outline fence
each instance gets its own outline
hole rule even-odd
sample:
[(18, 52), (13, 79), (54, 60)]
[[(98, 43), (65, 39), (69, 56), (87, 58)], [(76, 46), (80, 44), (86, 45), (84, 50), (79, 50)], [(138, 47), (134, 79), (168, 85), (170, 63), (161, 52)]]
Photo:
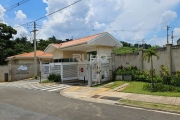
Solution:
[[(160, 69), (160, 65), (168, 66), (170, 74), (178, 70), (180, 70), (180, 46), (173, 46), (170, 44), (169, 44), (164, 48), (160, 49), (156, 49), (157, 53), (159, 57), (159, 59), (158, 59), (155, 57), (153, 57), (153, 61), (154, 69), (155, 69), (157, 74), (159, 74)], [(139, 51), (138, 53), (124, 54), (112, 54), (113, 60), (113, 64), (114, 64), (113, 68), (113, 72), (118, 66), (122, 66), (121, 65), (125, 67), (130, 66), (128, 65), (136, 66), (142, 70), (150, 70), (151, 68), (150, 63), (147, 63), (149, 62), (143, 60), (143, 56), (145, 51)]]
[[(86, 80), (87, 82), (88, 78), (88, 71), (89, 61), (88, 63), (86, 62), (69, 62), (67, 63), (56, 63), (42, 64), (41, 67), (41, 75), (43, 78), (47, 78), (49, 74), (57, 74), (61, 75), (62, 82), (68, 80)], [(109, 78), (109, 63), (101, 63), (102, 68), (101, 69), (102, 72), (101, 72), (104, 76), (102, 80), (102, 81), (106, 81), (109, 80), (110, 76)], [(94, 79), (93, 80), (93, 81), (97, 81), (97, 75), (97, 71), (93, 71), (96, 72), (96, 74), (93, 74)]]

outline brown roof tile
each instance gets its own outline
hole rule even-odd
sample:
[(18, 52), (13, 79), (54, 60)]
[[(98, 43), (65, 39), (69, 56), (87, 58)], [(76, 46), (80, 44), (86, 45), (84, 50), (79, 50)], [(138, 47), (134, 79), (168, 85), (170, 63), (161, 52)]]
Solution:
[(98, 33), (100, 34), (97, 34), (89, 36), (82, 38), (81, 38), (74, 40), (63, 43), (59, 44), (51, 44), (57, 48), (61, 48), (75, 45), (88, 42), (89, 41), (97, 37), (103, 33)]
[[(28, 52), (30, 53), (25, 53), (12, 56), (11, 56), (7, 58), (10, 59), (16, 57), (28, 57), (26, 58), (30, 57), (34, 57), (34, 52)], [(36, 56), (39, 57), (41, 56), (46, 57), (52, 57), (53, 55), (48, 53), (44, 53), (44, 51), (38, 50), (36, 52)]]

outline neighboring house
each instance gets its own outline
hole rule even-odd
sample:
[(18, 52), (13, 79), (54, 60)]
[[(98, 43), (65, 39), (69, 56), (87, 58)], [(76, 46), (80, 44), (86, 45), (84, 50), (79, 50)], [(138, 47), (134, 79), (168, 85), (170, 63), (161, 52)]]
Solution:
[[(8, 61), (10, 65), (11, 64), (33, 64), (34, 62), (34, 52), (28, 52), (30, 53), (25, 53), (12, 56), (8, 57), (7, 57), (6, 61)], [(37, 60), (38, 62), (36, 63), (48, 63), (52, 62), (52, 54), (46, 53), (44, 51), (38, 50), (36, 52)]]
[[(7, 57), (6, 61), (8, 61), (8, 66), (5, 68), (9, 69), (6, 71), (6, 77), (8, 73), (8, 81), (13, 81), (29, 78), (34, 76), (34, 52), (28, 52), (30, 53), (25, 53), (12, 56), (8, 57)], [(43, 51), (38, 50), (36, 51), (37, 61), (37, 73), (39, 76), (40, 68), (40, 64), (48, 64), (52, 62), (52, 54), (46, 53)], [(3, 72), (2, 75), (5, 75)]]

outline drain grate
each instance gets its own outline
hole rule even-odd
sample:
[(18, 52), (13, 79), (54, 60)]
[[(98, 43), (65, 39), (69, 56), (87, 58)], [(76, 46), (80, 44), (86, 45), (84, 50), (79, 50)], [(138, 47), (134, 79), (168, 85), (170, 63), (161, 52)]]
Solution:
[(92, 98), (97, 98), (101, 96), (99, 95), (96, 95), (92, 96)]
[(116, 101), (120, 100), (122, 98), (116, 97), (103, 96), (103, 97), (100, 98), (103, 99)]

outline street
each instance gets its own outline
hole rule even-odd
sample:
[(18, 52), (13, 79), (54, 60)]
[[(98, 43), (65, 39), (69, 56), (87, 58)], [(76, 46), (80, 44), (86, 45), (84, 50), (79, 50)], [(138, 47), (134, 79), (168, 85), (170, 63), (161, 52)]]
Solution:
[(83, 101), (67, 98), (61, 95), (60, 95), (59, 91), (54, 91), (52, 92), (36, 90), (27, 89), (12, 87), (6, 87), (0, 86), (0, 120), (179, 120), (179, 115), (161, 113), (157, 112), (143, 110), (130, 108), (119, 106), (103, 104), (89, 102)]

